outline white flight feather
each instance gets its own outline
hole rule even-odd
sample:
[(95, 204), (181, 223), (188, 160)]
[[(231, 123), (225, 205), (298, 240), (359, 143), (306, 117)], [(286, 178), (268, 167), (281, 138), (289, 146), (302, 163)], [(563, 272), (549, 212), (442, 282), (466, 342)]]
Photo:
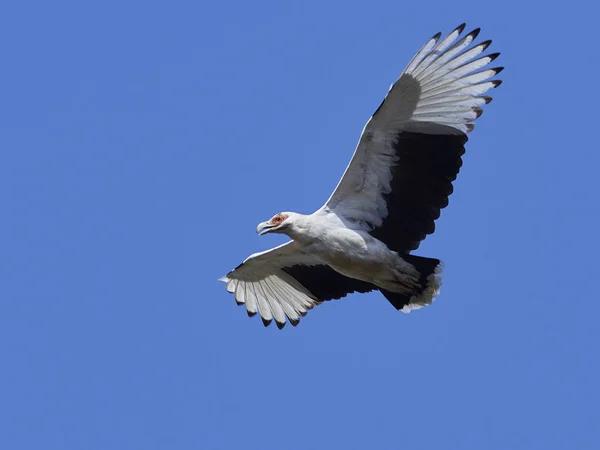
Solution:
[(246, 303), (245, 289), (246, 283), (239, 281), (236, 287), (235, 294), (235, 298), (238, 303), (242, 304)]
[[(433, 72), (429, 73), (425, 78), (419, 80), (425, 90), (429, 83), (443, 77), (445, 77), (453, 72), (453, 71), (462, 67), (467, 67), (467, 64), (480, 54), (490, 45), (486, 43), (478, 45), (471, 49), (461, 54), (450, 60)], [(488, 61), (484, 65), (490, 62)], [(475, 71), (476, 69), (470, 69)]]
[(246, 298), (246, 307), (247, 311), (251, 314), (256, 314), (258, 311), (258, 304), (255, 292), (252, 283), (244, 282)]
[(253, 282), (252, 284), (256, 296), (258, 308), (259, 313), (264, 320), (268, 322), (273, 319), (273, 314), (270, 307), (266, 297), (262, 291), (261, 287), (259, 282)]
[(279, 323), (285, 323), (285, 315), (292, 321), (299, 321), (298, 313), (293, 307), (290, 301), (285, 292), (281, 291), (275, 282), (276, 278), (275, 276), (270, 276), (265, 278), (265, 283), (271, 291), (274, 300), (278, 302), (283, 310), (284, 314), (283, 321)]
[(278, 324), (285, 324), (286, 319), (286, 315), (283, 309), (280, 301), (278, 301), (275, 295), (271, 290), (270, 287), (266, 281), (267, 277), (260, 282), (261, 289), (262, 288), (265, 295), (269, 304), (275, 320)]
[(430, 76), (434, 76), (445, 64), (467, 47), (473, 42), (475, 35), (474, 33), (470, 33), (458, 41), (450, 48), (436, 59), (426, 70), (422, 72), (418, 78), (419, 82), (426, 82)]
[(436, 60), (441, 56), (444, 52), (458, 37), (461, 33), (465, 26), (465, 24), (463, 24), (454, 30), (446, 37), (438, 42), (436, 46), (431, 50), (430, 55), (425, 58), (415, 69), (412, 73), (418, 80), (419, 74), (426, 70)]

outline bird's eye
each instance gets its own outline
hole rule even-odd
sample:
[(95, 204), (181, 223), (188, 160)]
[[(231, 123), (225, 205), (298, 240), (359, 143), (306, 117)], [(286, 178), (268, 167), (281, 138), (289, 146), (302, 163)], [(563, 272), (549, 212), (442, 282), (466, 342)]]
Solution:
[(282, 221), (282, 220), (281, 216), (277, 216), (275, 219), (275, 222), (279, 222), (278, 223)]

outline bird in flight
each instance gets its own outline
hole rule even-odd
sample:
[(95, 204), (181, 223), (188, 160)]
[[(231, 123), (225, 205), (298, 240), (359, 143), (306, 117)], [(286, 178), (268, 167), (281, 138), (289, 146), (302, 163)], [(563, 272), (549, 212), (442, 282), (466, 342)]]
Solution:
[(494, 78), (503, 68), (484, 68), (498, 57), (499, 53), (480, 56), (492, 44), (490, 40), (472, 44), (481, 30), (477, 29), (463, 36), (464, 23), (442, 39), (437, 33), (418, 51), (365, 126), (352, 158), (335, 190), (321, 208), (309, 215), (282, 211), (256, 227), (259, 234), (284, 233), (292, 240), (275, 248), (252, 255), (221, 279), (238, 304), (245, 305), (249, 317), (259, 313), (265, 326), (274, 321), (282, 329), (288, 320), (294, 327), (309, 310), (326, 300), (339, 299), (353, 292), (364, 293), (377, 290), (398, 310), (405, 312), (430, 304), (440, 290), (442, 274), (441, 260), (410, 254), (435, 228), (434, 223), (446, 205), (461, 165), (468, 133), (473, 130), (475, 121), (492, 98), (483, 94), (502, 83)]

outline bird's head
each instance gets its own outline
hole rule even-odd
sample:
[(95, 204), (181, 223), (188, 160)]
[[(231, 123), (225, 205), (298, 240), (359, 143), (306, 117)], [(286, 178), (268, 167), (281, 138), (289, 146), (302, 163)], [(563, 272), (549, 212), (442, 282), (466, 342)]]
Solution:
[(262, 235), (268, 233), (285, 233), (288, 228), (289, 228), (293, 221), (293, 213), (282, 212), (275, 215), (269, 220), (265, 222), (260, 223), (257, 227), (257, 234)]

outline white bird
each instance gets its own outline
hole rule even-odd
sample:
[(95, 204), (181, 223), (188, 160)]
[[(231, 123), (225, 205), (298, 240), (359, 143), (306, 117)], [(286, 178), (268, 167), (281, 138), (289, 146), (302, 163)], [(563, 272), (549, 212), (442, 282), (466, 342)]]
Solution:
[(343, 176), (332, 195), (322, 207), (310, 215), (282, 211), (257, 227), (258, 234), (283, 233), (290, 237), (292, 241), (261, 253), (255, 253), (221, 279), (240, 305), (245, 304), (249, 316), (259, 313), (266, 327), (274, 319), (280, 329), (288, 321), (295, 326), (308, 311), (323, 301), (342, 298), (350, 293), (379, 290), (396, 309), (406, 312), (430, 304), (440, 290), (442, 267), (440, 260), (411, 255), (425, 237), (434, 232), (434, 222), (446, 206), (462, 162), (467, 135), (474, 127), (474, 122), (482, 113), (482, 106), (490, 102), (492, 97), (481, 95), (501, 84), (501, 80), (491, 80), (502, 68), (482, 69), (498, 57), (499, 53), (480, 56), (492, 41), (471, 45), (479, 33), (477, 29), (461, 37), (464, 23), (441, 40), (441, 32), (433, 36), (415, 55), (364, 128), (353, 156)]

